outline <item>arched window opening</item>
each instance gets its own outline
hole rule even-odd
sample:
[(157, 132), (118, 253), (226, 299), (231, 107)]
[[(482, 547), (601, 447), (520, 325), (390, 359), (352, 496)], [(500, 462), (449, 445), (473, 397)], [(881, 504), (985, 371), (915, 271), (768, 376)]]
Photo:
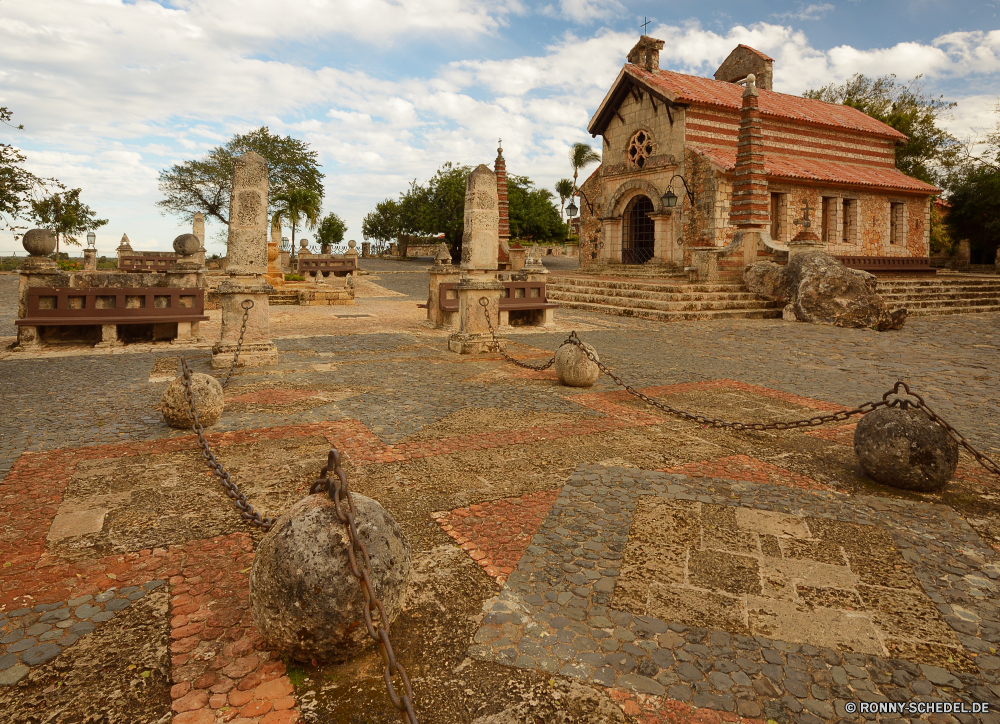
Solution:
[(654, 257), (654, 221), (649, 215), (655, 211), (653, 205), (648, 197), (640, 195), (632, 199), (626, 208), (624, 222), (624, 235), (622, 249), (622, 264), (644, 264)]

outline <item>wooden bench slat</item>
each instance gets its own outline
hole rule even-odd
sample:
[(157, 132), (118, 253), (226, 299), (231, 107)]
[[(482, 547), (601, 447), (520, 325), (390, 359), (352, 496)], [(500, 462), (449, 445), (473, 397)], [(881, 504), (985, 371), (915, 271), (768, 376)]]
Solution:
[[(206, 321), (210, 318), (204, 313), (204, 290), (199, 288), (158, 287), (120, 288), (66, 288), (34, 287), (28, 289), (27, 312), (24, 318), (15, 321), (15, 326), (76, 326), (102, 324), (138, 324)], [(96, 297), (115, 297), (115, 307), (96, 309)], [(144, 307), (126, 308), (128, 297), (140, 297), (144, 299)], [(40, 309), (41, 297), (55, 297), (55, 307), (50, 309)], [(155, 297), (169, 297), (171, 306), (155, 307)], [(85, 300), (82, 308), (69, 308), (70, 298), (81, 298)], [(186, 307), (180, 305), (180, 297), (194, 297), (192, 306)]]

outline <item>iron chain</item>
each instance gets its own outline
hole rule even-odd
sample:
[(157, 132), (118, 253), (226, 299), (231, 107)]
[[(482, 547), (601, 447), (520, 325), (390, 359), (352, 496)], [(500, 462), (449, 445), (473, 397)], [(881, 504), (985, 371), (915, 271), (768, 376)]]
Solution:
[[(911, 405), (918, 408), (934, 422), (943, 428), (954, 441), (969, 452), (983, 468), (1000, 477), (1000, 465), (976, 449), (959, 433), (928, 406), (920, 395), (911, 391), (906, 382), (898, 381), (891, 389), (884, 393), (880, 401), (866, 402), (853, 409), (792, 421), (775, 421), (766, 423), (729, 421), (697, 414), (676, 408), (638, 391), (613, 372), (590, 351), (573, 330), (564, 344), (572, 344), (578, 347), (601, 371), (631, 395), (654, 407), (670, 414), (708, 427), (760, 431), (793, 429), (818, 426), (831, 422), (845, 421), (855, 416), (867, 414), (881, 407), (901, 407), (905, 409)], [(483, 307), (495, 346), (499, 350), (500, 344), (490, 320), (484, 297), (479, 300)], [(511, 358), (505, 353), (501, 352), (506, 359), (522, 367), (531, 367)], [(900, 389), (908, 397), (914, 398), (914, 401), (901, 396)]]
[[(389, 636), (389, 621), (383, 605), (376, 595), (372, 582), (371, 566), (369, 554), (358, 533), (354, 513), (353, 499), (342, 467), (339, 451), (332, 449), (329, 454), (327, 465), (320, 471), (321, 478), (311, 485), (310, 494), (326, 492), (334, 503), (336, 515), (344, 526), (350, 540), (348, 559), (351, 573), (358, 579), (365, 602), (362, 610), (368, 635), (378, 644), (384, 665), (383, 677), (391, 704), (399, 711), (402, 721), (406, 724), (418, 724), (413, 707), (413, 691), (408, 677), (403, 667), (396, 659)], [(398, 675), (404, 691), (397, 693), (392, 680)]]
[(243, 342), (247, 324), (249, 312), (254, 306), (254, 301), (250, 299), (246, 299), (240, 304), (244, 311), (239, 337), (231, 366), (226, 377), (222, 383), (224, 389), (229, 383), (231, 377), (236, 367)]
[(542, 371), (547, 369), (553, 365), (555, 361), (555, 355), (543, 365), (537, 366), (521, 362), (508, 355), (506, 351), (502, 348), (492, 323), (488, 308), (488, 301), (486, 297), (481, 297), (478, 302), (483, 309), (489, 329), (494, 341), (494, 346), (497, 352), (503, 356), (506, 360), (520, 367), (531, 370), (538, 371)]

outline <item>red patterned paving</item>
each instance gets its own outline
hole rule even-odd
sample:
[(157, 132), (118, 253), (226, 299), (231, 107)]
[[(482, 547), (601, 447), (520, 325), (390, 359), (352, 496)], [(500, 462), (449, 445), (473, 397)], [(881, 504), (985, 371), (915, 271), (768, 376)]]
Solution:
[(733, 713), (696, 707), (677, 701), (654, 695), (637, 693), (621, 689), (610, 689), (610, 696), (622, 709), (625, 713), (635, 717), (642, 724), (763, 724), (761, 719), (742, 717)]
[(534, 536), (558, 495), (561, 488), (517, 497), (490, 501), (446, 512), (439, 512), (430, 514), (448, 535), (452, 537), (499, 585), (503, 585)]
[(812, 490), (832, 490), (832, 488), (803, 475), (745, 455), (735, 455), (716, 459), (700, 461), (669, 468), (660, 469), (661, 472), (682, 474), (694, 477), (722, 478), (730, 480), (744, 480), (759, 484), (781, 485)]

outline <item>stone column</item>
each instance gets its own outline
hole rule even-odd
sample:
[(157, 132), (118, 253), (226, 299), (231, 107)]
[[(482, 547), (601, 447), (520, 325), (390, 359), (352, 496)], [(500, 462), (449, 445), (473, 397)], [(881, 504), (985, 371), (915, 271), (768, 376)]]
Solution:
[[(547, 276), (551, 273), (543, 266), (540, 250), (534, 244), (525, 262), (524, 268), (525, 278), (527, 282), (547, 282)], [(542, 322), (540, 326), (545, 327), (555, 327), (555, 322), (554, 317), (555, 311), (554, 307), (542, 310)]]
[[(178, 258), (164, 274), (166, 285), (172, 287), (199, 289), (205, 289), (205, 265), (198, 261), (199, 253), (204, 251), (200, 240), (196, 234), (182, 234), (173, 241), (174, 251), (178, 254)], [(200, 332), (200, 322), (178, 322), (171, 344), (190, 344), (203, 341), (203, 337)]]
[(263, 278), (267, 270), (267, 212), (268, 194), (266, 161), (256, 153), (251, 151), (236, 159), (230, 206), (230, 216), (226, 268), (230, 278), (218, 285), (222, 315), (221, 339), (213, 346), (212, 367), (217, 368), (229, 367), (236, 349), (244, 314), (242, 303), (246, 300), (253, 300), (254, 304), (247, 317), (246, 329), (238, 366), (261, 366), (273, 364), (277, 361), (277, 347), (269, 340), (269, 294), (275, 290)]
[(361, 258), (370, 258), (371, 254), (371, 242), (363, 241), (362, 244), (362, 249)]
[(354, 268), (357, 268), (358, 264), (357, 259), (358, 261), (359, 254), (356, 248), (357, 241), (353, 240), (348, 240), (348, 250), (344, 253), (344, 257), (349, 260), (353, 260)]
[(276, 213), (272, 219), (271, 228), (271, 236), (267, 246), (267, 271), (266, 278), (269, 284), (276, 288), (284, 288), (284, 275), (281, 271), (278, 264), (281, 242), (281, 232), (280, 219)]
[(436, 328), (457, 328), (458, 312), (447, 312), (440, 309), (441, 284), (457, 283), (461, 270), (453, 266), (450, 252), (443, 241), (439, 247), (432, 266), (429, 272), (429, 286), (427, 306), (427, 321)]
[(205, 223), (204, 216), (201, 212), (197, 212), (193, 217), (192, 230), (192, 234), (198, 238), (199, 244), (199, 248), (194, 256), (193, 261), (198, 263), (204, 268), (206, 257), (206, 250), (204, 245), (205, 237)]
[[(459, 330), (449, 337), (449, 349), (460, 354), (487, 352), (494, 348), (493, 341), (480, 299), (485, 297), (489, 316), (495, 329), (499, 329), (499, 301), (503, 286), (497, 277), (499, 241), (499, 217), (496, 175), (482, 163), (467, 177), (461, 269), (462, 273), (458, 288), (459, 306)], [(506, 348), (506, 340), (500, 339), (501, 348)]]
[[(46, 256), (56, 249), (56, 239), (50, 231), (41, 229), (34, 229), (27, 232), (22, 239), (22, 246), (30, 255), (19, 268), (18, 303), (18, 319), (25, 319), (28, 311), (28, 290), (33, 287), (57, 287), (69, 285), (69, 275), (60, 270), (55, 262)], [(30, 351), (43, 348), (40, 327), (18, 325), (15, 351)]]
[(83, 271), (97, 271), (97, 250), (92, 248), (83, 249)]

